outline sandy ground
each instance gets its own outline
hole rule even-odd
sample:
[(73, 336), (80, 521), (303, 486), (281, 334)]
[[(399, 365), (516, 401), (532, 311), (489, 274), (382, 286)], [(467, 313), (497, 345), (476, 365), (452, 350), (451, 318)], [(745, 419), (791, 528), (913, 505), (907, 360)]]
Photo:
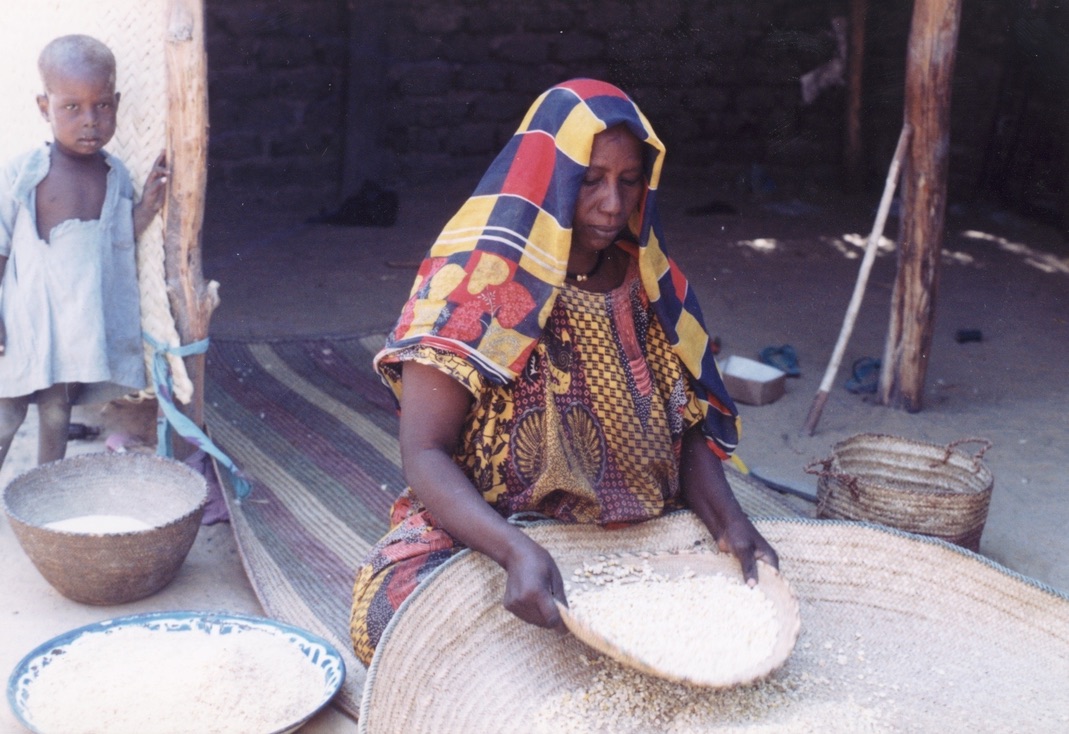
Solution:
[[(948, 221), (936, 323), (923, 410), (913, 414), (886, 408), (843, 388), (854, 359), (882, 356), (895, 263), (889, 241), (876, 261), (859, 317), (815, 436), (801, 430), (836, 341), (857, 274), (863, 242), (872, 226), (878, 195), (854, 198), (826, 195), (755, 200), (735, 192), (668, 183), (661, 197), (667, 244), (698, 291), (710, 330), (723, 341), (722, 355), (756, 357), (763, 346), (791, 344), (798, 353), (802, 376), (788, 381), (786, 394), (772, 405), (741, 407), (745, 430), (739, 454), (752, 469), (768, 478), (812, 495), (816, 482), (804, 466), (829, 455), (836, 442), (862, 432), (887, 433), (941, 444), (974, 435), (993, 443), (985, 458), (996, 480), (981, 552), (1007, 567), (1069, 592), (1069, 535), (1063, 530), (1069, 523), (1069, 392), (1065, 380), (1069, 346), (1069, 244), (1052, 229), (985, 207), (952, 207)], [(213, 321), (213, 335), (234, 337), (359, 334), (388, 330), (403, 302), (414, 271), (410, 266), (475, 182), (461, 180), (446, 186), (404, 189), (400, 222), (393, 228), (346, 228), (302, 223), (312, 211), (288, 212), (242, 203), (210, 204), (204, 238), (205, 274), (221, 282), (223, 303)], [(0, 669), (8, 671), (34, 646), (73, 627), (116, 616), (165, 609), (209, 609), (259, 614), (260, 608), (246, 580), (227, 523), (203, 527), (185, 565), (169, 588), (144, 601), (115, 608), (88, 607), (62, 598), (35, 572), (4, 520), (0, 521), (0, 619)], [(35, 463), (35, 418), (31, 414), (0, 474), (0, 486)], [(329, 708), (303, 730), (314, 733), (356, 731), (353, 721)], [(101, 425), (106, 433), (127, 428), (131, 416), (84, 408), (75, 419)], [(734, 214), (687, 214), (714, 201), (731, 202)], [(959, 329), (980, 329), (983, 341), (958, 344), (953, 337)], [(102, 440), (70, 443), (70, 454), (103, 450)], [(0, 731), (21, 731), (7, 707), (1, 707)], [(894, 237), (894, 217), (886, 234)]]

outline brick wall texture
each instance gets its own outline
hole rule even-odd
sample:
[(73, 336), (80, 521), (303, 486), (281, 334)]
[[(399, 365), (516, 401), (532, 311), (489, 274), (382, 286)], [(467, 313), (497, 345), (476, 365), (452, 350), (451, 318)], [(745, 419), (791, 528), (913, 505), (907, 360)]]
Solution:
[[(619, 84), (637, 100), (669, 147), (669, 172), (696, 173), (722, 181), (754, 183), (757, 170), (787, 190), (839, 185), (843, 143), (845, 91), (830, 87), (811, 106), (802, 104), (798, 77), (835, 56), (831, 17), (846, 14), (846, 2), (803, 0), (292, 0), (206, 0), (210, 110), (210, 187), (258, 200), (336, 202), (350, 192), (340, 190), (346, 164), (346, 117), (352, 20), (372, 24), (361, 29), (378, 40), (380, 94), (368, 101), (378, 125), (370, 133), (378, 156), (380, 184), (400, 186), (427, 178), (478, 174), (511, 135), (530, 102), (548, 86), (570, 77), (591, 76)], [(953, 95), (952, 188), (975, 188), (996, 116), (1016, 5), (1006, 0), (975, 0), (964, 7)], [(862, 123), (868, 185), (879, 190), (900, 128), (906, 47), (912, 3), (906, 0), (869, 1)]]

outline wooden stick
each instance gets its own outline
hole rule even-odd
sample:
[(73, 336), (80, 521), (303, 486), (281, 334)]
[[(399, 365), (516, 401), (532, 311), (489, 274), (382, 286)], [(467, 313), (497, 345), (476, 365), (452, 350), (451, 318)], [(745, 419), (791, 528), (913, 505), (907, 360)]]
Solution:
[(808, 413), (804, 428), (809, 434), (813, 435), (842, 359), (846, 345), (852, 332), (863, 297), (878, 245), (883, 233), (887, 218), (898, 180), (901, 162), (904, 157), (911, 131), (910, 124), (904, 124), (892, 160), (872, 231), (868, 238), (858, 276), (837, 342), (822, 381)]
[(897, 266), (889, 307), (889, 321), (878, 385), (877, 401), (883, 405), (912, 412), (922, 410), (925, 383), (932, 349), (944, 235), (950, 153), (950, 110), (957, 45), (962, 11), (962, 0), (914, 0), (907, 56), (903, 116), (913, 131), (903, 170), (901, 193), (902, 212), (898, 240)]
[(861, 134), (861, 116), (865, 35), (865, 27), (868, 0), (849, 0), (849, 35), (847, 67), (846, 142), (844, 158), (844, 180), (849, 191), (855, 191), (860, 188), (862, 179), (862, 164), (863, 156)]
[[(182, 345), (207, 338), (212, 313), (219, 303), (217, 282), (205, 282), (202, 273), (201, 237), (206, 182), (208, 113), (207, 108), (206, 57), (204, 42), (203, 0), (169, 0), (165, 50), (168, 98), (168, 132), (167, 163), (171, 170), (164, 220), (165, 267), (168, 293)], [(204, 354), (185, 357), (186, 369), (195, 388), (191, 405), (179, 407), (199, 427), (204, 425)], [(194, 449), (180, 440), (174, 448), (179, 459)]]

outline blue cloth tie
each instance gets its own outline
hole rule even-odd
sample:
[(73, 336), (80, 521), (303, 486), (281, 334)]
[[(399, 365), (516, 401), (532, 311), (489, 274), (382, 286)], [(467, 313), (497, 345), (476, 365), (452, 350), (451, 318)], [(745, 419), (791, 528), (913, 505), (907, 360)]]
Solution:
[(152, 367), (152, 382), (162, 412), (157, 421), (157, 455), (173, 459), (170, 430), (172, 429), (188, 442), (215, 458), (228, 471), (238, 502), (252, 491), (250, 482), (230, 458), (217, 447), (201, 428), (179, 410), (174, 400), (172, 374), (167, 354), (183, 357), (205, 353), (210, 345), (207, 338), (186, 345), (171, 347), (156, 340), (148, 334), (143, 332), (143, 338), (153, 348)]

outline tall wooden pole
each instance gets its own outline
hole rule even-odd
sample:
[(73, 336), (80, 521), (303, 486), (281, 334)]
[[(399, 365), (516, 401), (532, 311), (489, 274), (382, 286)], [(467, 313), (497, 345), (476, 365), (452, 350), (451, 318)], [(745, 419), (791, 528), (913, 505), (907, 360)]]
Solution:
[[(204, 39), (203, 0), (168, 0), (165, 59), (166, 63), (168, 108), (167, 162), (171, 172), (164, 221), (165, 266), (168, 294), (181, 342), (185, 345), (207, 338), (211, 316), (218, 303), (218, 283), (204, 281), (202, 273), (201, 237), (207, 176), (208, 109), (207, 98), (207, 63)], [(185, 365), (194, 387), (193, 400), (181, 410), (199, 427), (204, 426), (204, 354), (185, 357)], [(190, 454), (192, 448), (176, 446), (174, 451), (181, 457), (183, 450)]]
[(867, 0), (849, 0), (849, 34), (847, 68), (846, 140), (844, 160), (844, 179), (846, 191), (857, 192), (863, 184), (863, 157), (861, 135), (861, 117), (865, 36), (865, 26), (867, 11)]
[(913, 132), (903, 172), (901, 221), (897, 273), (892, 295), (889, 332), (885, 346), (878, 397), (883, 404), (913, 412), (922, 408), (926, 373), (931, 349), (946, 203), (951, 89), (961, 9), (960, 0), (915, 0), (907, 57), (904, 117)]

